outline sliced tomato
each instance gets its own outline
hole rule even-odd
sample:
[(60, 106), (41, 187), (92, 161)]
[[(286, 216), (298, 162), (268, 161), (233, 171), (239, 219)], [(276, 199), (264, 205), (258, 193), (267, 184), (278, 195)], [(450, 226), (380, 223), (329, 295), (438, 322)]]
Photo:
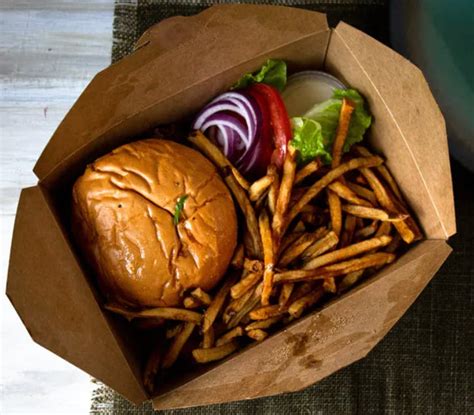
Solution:
[[(249, 89), (250, 94), (257, 100), (264, 100), (268, 108), (273, 137), (273, 141), (275, 149), (272, 155), (272, 162), (274, 163), (280, 168), (282, 167), (286, 154), (288, 142), (291, 140), (291, 129), (290, 120), (283, 101), (278, 91), (273, 87), (269, 85), (261, 83), (258, 83), (251, 86)], [(256, 98), (258, 96), (261, 98)]]

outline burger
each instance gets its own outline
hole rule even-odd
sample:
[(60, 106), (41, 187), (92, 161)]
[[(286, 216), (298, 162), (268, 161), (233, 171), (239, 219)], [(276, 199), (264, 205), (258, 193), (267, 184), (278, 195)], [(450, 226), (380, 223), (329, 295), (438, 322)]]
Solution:
[(74, 234), (88, 261), (96, 273), (99, 286), (108, 301), (135, 308), (141, 308), (180, 305), (185, 292), (192, 288), (212, 289), (219, 281), (227, 269), (236, 245), (237, 235), (237, 222), (235, 208), (230, 194), (212, 163), (198, 152), (175, 142), (161, 139), (146, 139), (121, 146), (88, 166), (73, 188), (72, 214)]

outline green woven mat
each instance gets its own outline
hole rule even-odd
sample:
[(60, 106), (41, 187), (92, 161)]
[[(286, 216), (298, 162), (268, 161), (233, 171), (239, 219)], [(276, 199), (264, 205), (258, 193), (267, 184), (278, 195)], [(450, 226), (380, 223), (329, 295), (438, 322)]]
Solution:
[[(472, 345), (474, 338), (473, 309), (474, 249), (474, 206), (473, 175), (455, 163), (453, 169), (457, 207), (458, 234), (449, 242), (455, 250), (441, 270), (398, 324), (366, 358), (336, 373), (319, 383), (301, 392), (254, 400), (179, 410), (161, 411), (165, 415), (178, 414), (292, 414), (469, 414), (474, 413), (474, 355)], [(118, 0), (115, 8), (113, 60), (116, 61), (130, 52), (136, 39), (151, 25), (169, 16), (195, 14), (214, 2), (191, 0), (182, 1)], [(386, 1), (364, 0), (284, 0), (280, 1), (262, 1), (258, 3), (288, 5), (326, 12), (331, 26), (341, 19), (385, 42), (388, 38), (388, 14)], [(91, 414), (132, 414), (141, 415), (154, 413), (149, 403), (135, 407), (108, 388), (98, 382), (92, 398)]]

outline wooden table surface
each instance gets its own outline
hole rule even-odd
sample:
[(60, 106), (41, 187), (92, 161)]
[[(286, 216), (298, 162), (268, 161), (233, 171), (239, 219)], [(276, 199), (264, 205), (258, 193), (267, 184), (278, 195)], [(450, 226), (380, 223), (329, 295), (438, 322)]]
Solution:
[[(0, 282), (5, 287), (9, 253), (15, 212), (21, 188), (36, 184), (36, 178), (32, 172), (33, 165), (58, 124), (94, 74), (110, 63), (112, 39), (113, 0), (0, 0), (0, 228)], [(0, 410), (1, 414), (22, 413), (69, 414), (89, 412), (92, 385), (88, 375), (39, 346), (32, 341), (6, 296), (2, 294), (0, 302)]]

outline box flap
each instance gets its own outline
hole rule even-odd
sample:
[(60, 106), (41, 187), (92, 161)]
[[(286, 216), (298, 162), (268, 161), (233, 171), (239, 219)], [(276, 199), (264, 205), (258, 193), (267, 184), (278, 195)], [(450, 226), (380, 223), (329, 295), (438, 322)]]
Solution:
[(32, 187), (22, 191), (17, 212), (13, 237), (6, 293), (34, 341), (70, 362), (113, 388), (130, 400), (136, 403), (142, 402), (146, 397), (109, 324), (101, 310), (87, 281), (57, 223), (40, 188)]
[(371, 144), (387, 158), (387, 163), (422, 225), (428, 238), (446, 239), (456, 232), (453, 194), (446, 131), (443, 117), (420, 70), (410, 62), (392, 50), (360, 31), (344, 23), (340, 23), (332, 33), (325, 64), (327, 69), (357, 88), (366, 96), (374, 116), (374, 123), (372, 127)]
[[(119, 145), (121, 141), (141, 133), (161, 123), (170, 122), (199, 109), (212, 96), (226, 89), (244, 72), (255, 69), (269, 57), (285, 56), (294, 68), (306, 65), (321, 65), (325, 55), (329, 34), (325, 14), (278, 6), (238, 5), (220, 5), (214, 6), (195, 16), (164, 21), (145, 35), (134, 53), (97, 74), (61, 123), (43, 152), (34, 169), (38, 177), (43, 180), (54, 173), (69, 170), (70, 164), (93, 156), (95, 150), (103, 151)], [(299, 41), (302, 45), (289, 52), (285, 47)], [(173, 38), (178, 31), (181, 36)], [(225, 73), (217, 79), (213, 77)]]
[(451, 252), (451, 248), (442, 240), (424, 240), (378, 275), (334, 302), (260, 343), (231, 358), (203, 375), (153, 400), (154, 409), (166, 409), (219, 403), (260, 397), (299, 390), (364, 357), (386, 334), (401, 317), (421, 292)]

